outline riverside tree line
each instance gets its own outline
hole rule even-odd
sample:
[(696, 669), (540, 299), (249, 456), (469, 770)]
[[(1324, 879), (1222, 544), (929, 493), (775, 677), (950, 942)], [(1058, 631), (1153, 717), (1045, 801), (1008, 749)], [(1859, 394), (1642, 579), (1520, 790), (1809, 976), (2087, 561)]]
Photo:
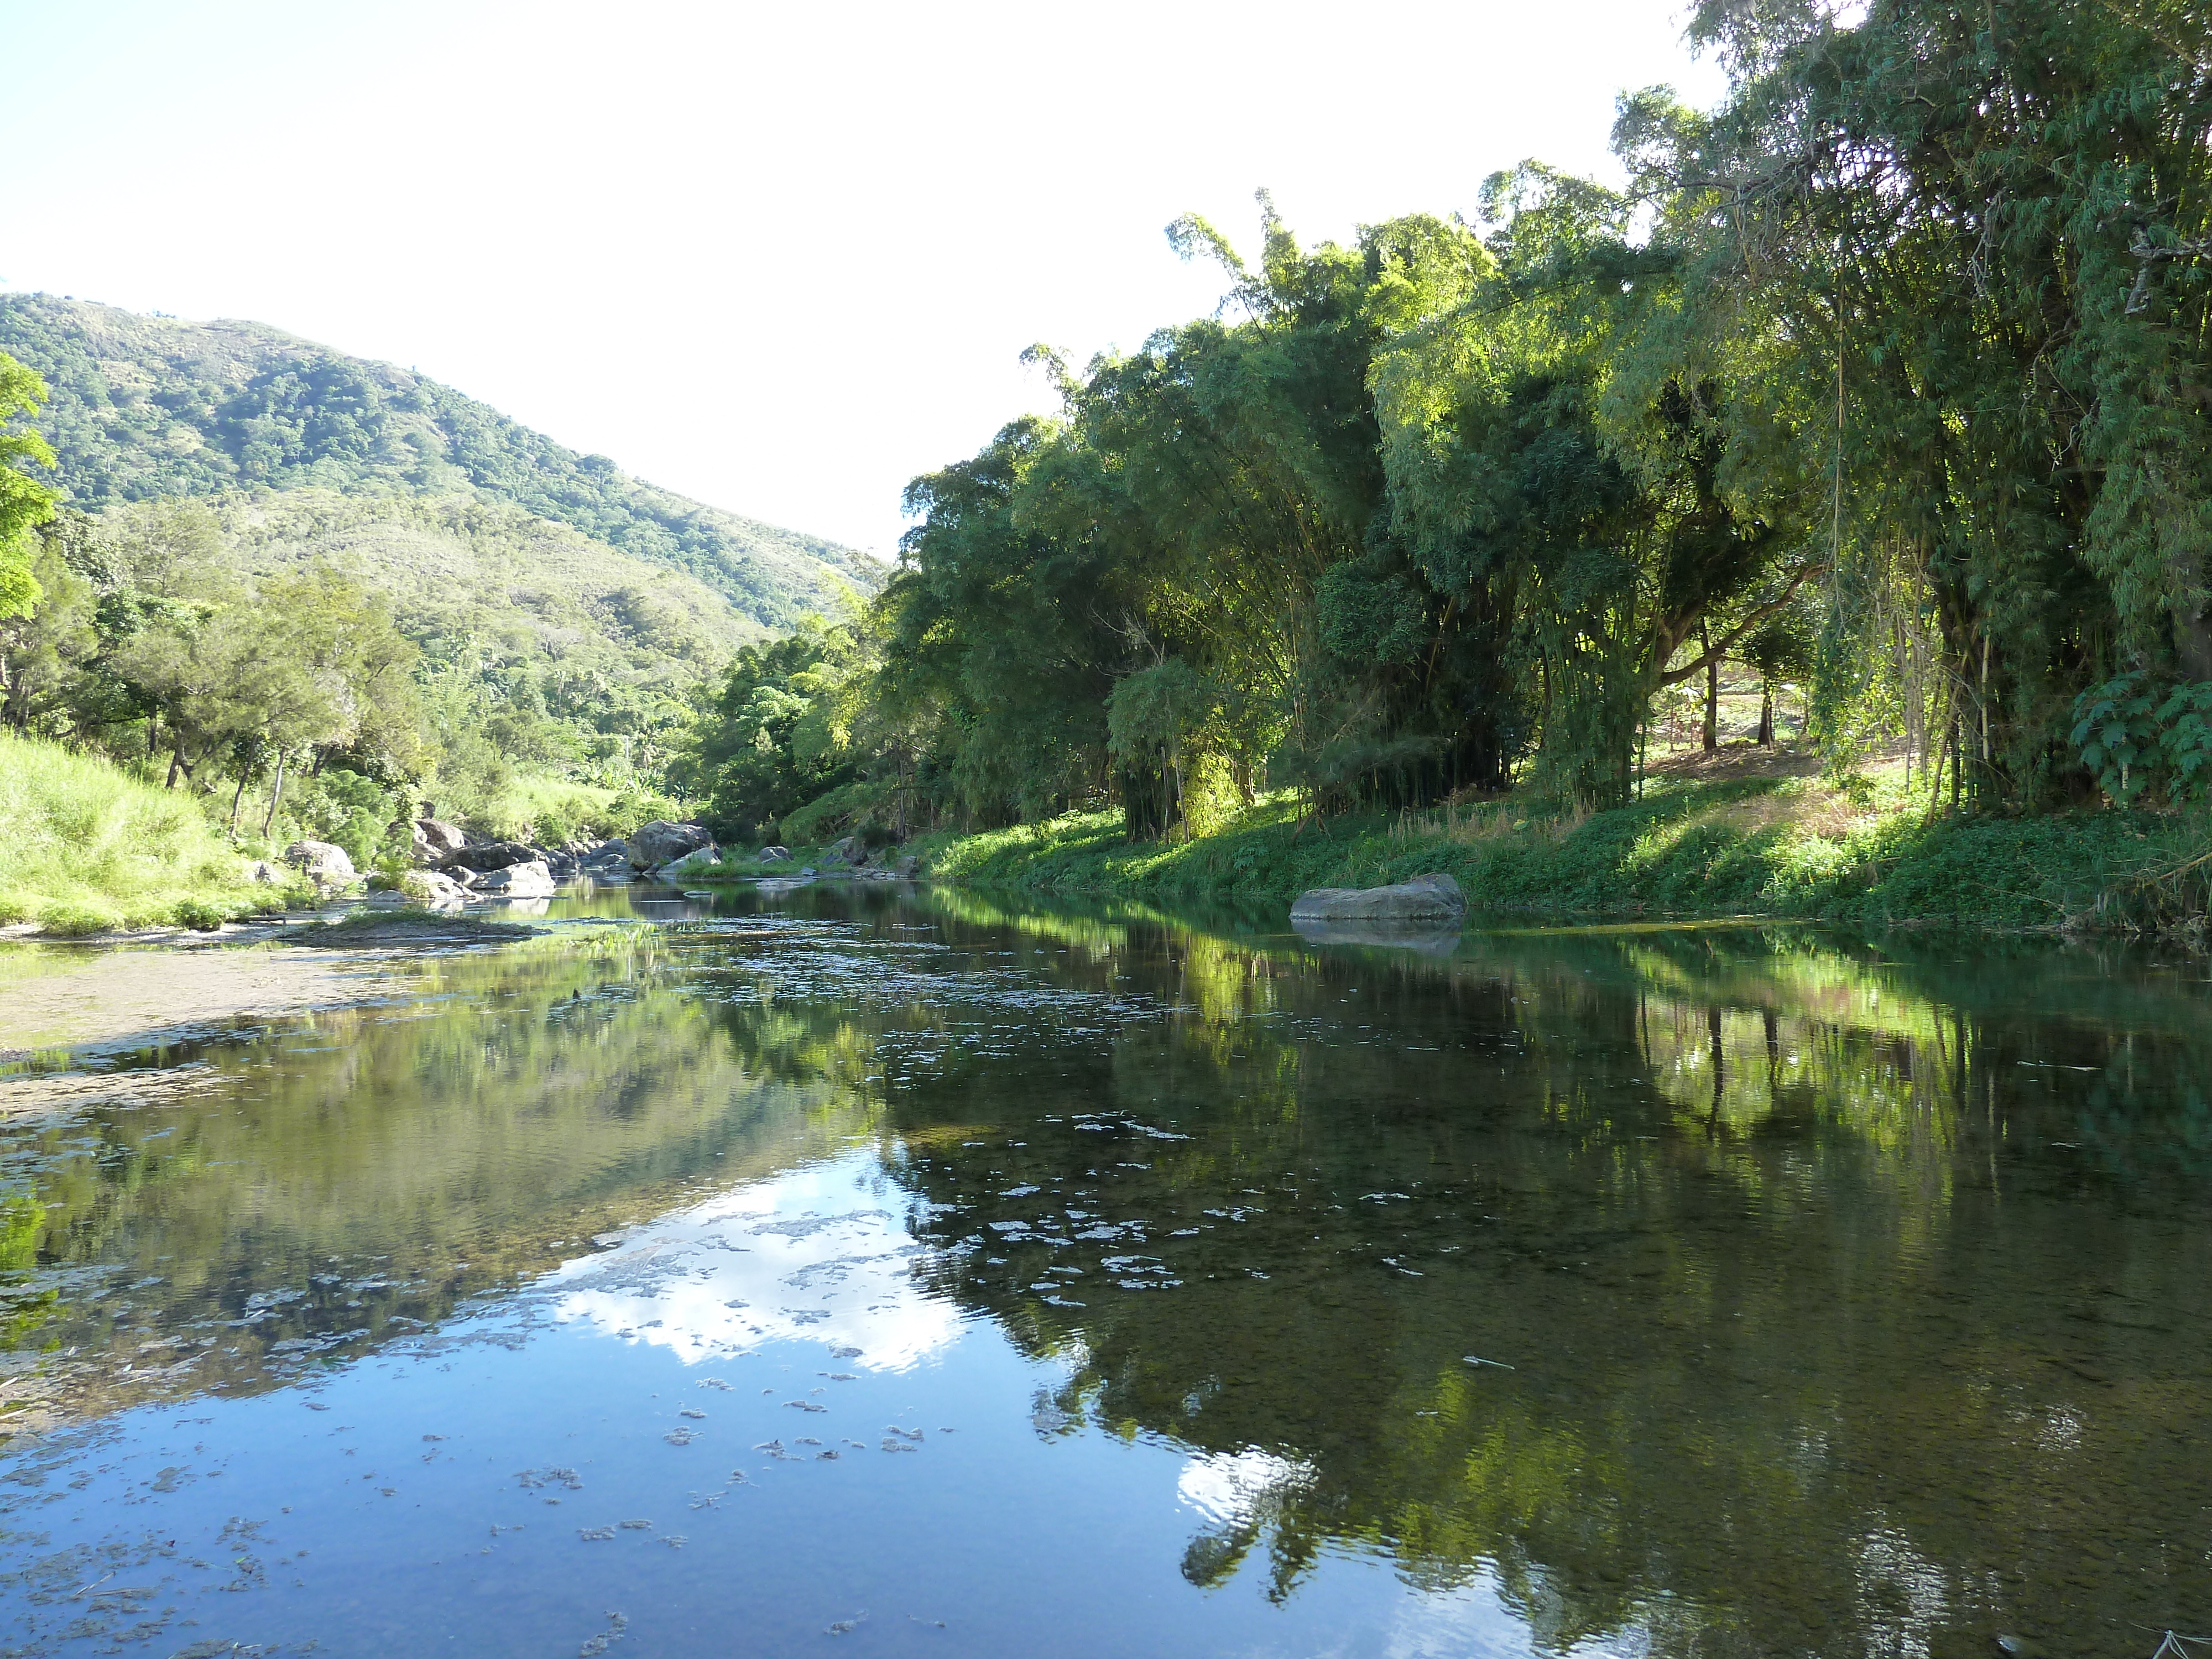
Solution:
[(1295, 787), (1322, 808), (1516, 785), (1594, 807), (1630, 794), (1656, 694), (1735, 663), (1806, 688), (1813, 735), (1840, 769), (1875, 742), (1905, 738), (1937, 805), (2031, 811), (2097, 796), (2151, 803), (2202, 795), (2212, 753), (2212, 631), (2205, 608), (2212, 521), (2212, 17), (2182, 0), (1875, 0), (1855, 24), (1795, 0), (1709, 0), (1692, 25), (1732, 85), (1711, 113), (1654, 90), (1623, 99), (1613, 141), (1630, 181), (1619, 191), (1529, 162), (1487, 182), (1477, 223), (1420, 215), (1365, 228), (1353, 245), (1303, 247), (1262, 198), (1263, 244), (1249, 264), (1200, 219), (1170, 228), (1179, 252), (1220, 263), (1231, 284), (1223, 310), (1077, 369), (1042, 350), (1061, 412), (1011, 422), (979, 454), (914, 482), (901, 568), (869, 613), (750, 656), (732, 676), (696, 758), (727, 823), (847, 816), (1001, 823), (1112, 799), (1139, 836), (1206, 820), (1267, 786)]
[[(1700, 112), (1655, 89), (1623, 99), (1613, 135), (1624, 190), (1527, 163), (1487, 181), (1474, 221), (1418, 215), (1364, 228), (1351, 246), (1303, 246), (1262, 198), (1256, 260), (1195, 216), (1170, 228), (1179, 253), (1220, 264), (1229, 292), (1219, 312), (1079, 368), (1039, 349), (1060, 410), (1011, 422), (976, 455), (913, 482), (900, 566), (873, 600), (740, 653), (708, 695), (668, 775), (724, 836), (1012, 822), (1111, 802), (1138, 836), (1200, 831), (1266, 789), (1291, 788), (1319, 811), (1510, 787), (1595, 808), (1632, 793), (1656, 699), (1676, 685), (1711, 691), (1723, 662), (1802, 690), (1811, 733), (1835, 769), (1901, 736), (1934, 805), (2027, 811), (2097, 799), (2165, 805), (2202, 798), (2212, 773), (2212, 426), (2211, 18), (2191, 0), (1873, 0), (1855, 21), (1803, 0), (1706, 0), (1691, 28), (1729, 72), (1727, 99)], [(346, 629), (300, 640), (325, 684), (344, 681), (351, 723), (318, 752), (347, 757), (377, 732), (380, 695), (420, 671), (380, 647), (340, 664), (329, 652), (382, 637), (363, 611)], [(279, 757), (287, 741), (242, 718), (198, 738), (173, 721), (160, 739), (188, 769), (196, 744)], [(20, 433), (1, 512), (33, 515)], [(404, 744), (375, 738), (380, 764), (405, 771)]]

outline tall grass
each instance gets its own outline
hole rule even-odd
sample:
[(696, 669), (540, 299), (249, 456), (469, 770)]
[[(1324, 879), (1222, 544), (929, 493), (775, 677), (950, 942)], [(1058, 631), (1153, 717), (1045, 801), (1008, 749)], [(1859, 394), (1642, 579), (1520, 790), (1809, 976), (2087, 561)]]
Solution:
[(76, 936), (123, 928), (170, 925), (210, 927), (223, 920), (282, 905), (285, 891), (250, 882), (245, 860), (210, 822), (195, 797), (142, 784), (107, 762), (53, 744), (0, 732), (0, 922), (36, 921), (49, 933)]

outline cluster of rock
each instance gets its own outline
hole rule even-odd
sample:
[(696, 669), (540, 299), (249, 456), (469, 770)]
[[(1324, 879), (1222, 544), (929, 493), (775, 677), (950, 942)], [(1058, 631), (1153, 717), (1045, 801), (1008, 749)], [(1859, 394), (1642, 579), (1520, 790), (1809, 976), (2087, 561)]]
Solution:
[[(574, 840), (555, 848), (479, 836), (428, 812), (410, 823), (413, 866), (397, 884), (403, 896), (435, 906), (458, 905), (472, 899), (550, 897), (560, 881), (583, 878), (599, 884), (621, 884), (642, 877), (661, 881), (696, 878), (721, 868), (722, 860), (710, 831), (698, 823), (653, 821), (627, 839)], [(843, 837), (826, 849), (820, 870), (810, 866), (803, 872), (878, 880), (912, 879), (919, 861), (911, 855), (891, 858), (872, 852), (858, 835)], [(335, 891), (358, 878), (346, 851), (329, 843), (301, 840), (285, 848), (284, 860), (312, 878), (325, 893)], [(768, 846), (757, 855), (761, 865), (787, 862), (792, 855), (784, 846)], [(283, 878), (272, 866), (258, 865), (254, 878), (276, 884)]]
[(550, 896), (560, 881), (586, 878), (599, 884), (617, 884), (647, 873), (661, 878), (700, 873), (720, 864), (712, 835), (702, 825), (653, 821), (627, 840), (573, 840), (556, 848), (482, 837), (431, 816), (411, 824), (414, 868), (401, 891), (431, 903), (459, 903), (471, 898), (525, 898)]

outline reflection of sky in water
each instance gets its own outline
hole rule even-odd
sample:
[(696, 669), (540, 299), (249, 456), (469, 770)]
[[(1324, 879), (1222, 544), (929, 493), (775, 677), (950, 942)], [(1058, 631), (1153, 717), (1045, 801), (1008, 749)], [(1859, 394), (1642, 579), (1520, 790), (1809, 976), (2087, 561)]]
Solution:
[(1185, 1465), (1177, 1483), (1178, 1496), (1210, 1522), (1220, 1524), (1240, 1524), (1259, 1520), (1280, 1497), (1310, 1481), (1313, 1473), (1307, 1464), (1282, 1458), (1254, 1447), (1240, 1452), (1194, 1455)]
[(957, 1334), (961, 1318), (951, 1303), (922, 1294), (912, 1278), (913, 1260), (921, 1250), (884, 1202), (884, 1183), (873, 1158), (859, 1154), (740, 1188), (626, 1237), (612, 1252), (568, 1265), (546, 1282), (559, 1291), (556, 1316), (669, 1349), (689, 1364), (781, 1339), (825, 1343), (854, 1365), (880, 1370), (899, 1370), (943, 1348)]
[[(1265, 1539), (1315, 1475), (1309, 1464), (1257, 1448), (1209, 1455), (1156, 1435), (1108, 1432), (1048, 1403), (1085, 1359), (1079, 1340), (1042, 1358), (922, 1287), (913, 1270), (927, 1257), (872, 1153), (856, 1152), (729, 1188), (430, 1330), (257, 1395), (131, 1409), (10, 1459), (0, 1517), (13, 1557), (0, 1571), (0, 1651), (70, 1656), (113, 1651), (357, 1655), (439, 1650), (503, 1654), (621, 1651), (681, 1659), (814, 1652), (833, 1634), (872, 1653), (921, 1656), (1332, 1655), (1417, 1659), (1535, 1651), (1501, 1589), (1486, 1577), (1443, 1590), (1408, 1587), (1382, 1554), (1333, 1547), (1285, 1601), (1267, 1596)], [(1261, 1540), (1253, 1564), (1207, 1589), (1184, 1581), (1180, 1566), (1194, 1541), (1230, 1532)]]

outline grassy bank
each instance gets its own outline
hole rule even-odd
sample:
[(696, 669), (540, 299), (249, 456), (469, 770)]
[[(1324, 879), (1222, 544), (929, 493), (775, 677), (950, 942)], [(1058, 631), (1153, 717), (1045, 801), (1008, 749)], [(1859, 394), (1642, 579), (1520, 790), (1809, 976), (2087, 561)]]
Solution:
[(44, 933), (67, 937), (157, 926), (212, 927), (222, 921), (283, 905), (284, 891), (249, 882), (245, 858), (210, 821), (198, 801), (185, 792), (167, 792), (134, 780), (109, 763), (48, 744), (0, 733), (0, 923), (38, 922)]
[(1283, 902), (1311, 887), (1375, 885), (1436, 870), (1452, 873), (1478, 908), (1599, 917), (1751, 915), (1830, 920), (1870, 927), (1938, 923), (2019, 931), (2105, 926), (2176, 931), (2203, 926), (2210, 866), (2181, 868), (2209, 850), (2203, 821), (2106, 811), (2014, 819), (1930, 813), (1926, 795), (1905, 790), (1901, 767), (1880, 768), (1846, 790), (1815, 776), (1811, 761), (1752, 752), (1654, 777), (1638, 803), (1596, 815), (1547, 816), (1510, 799), (1419, 814), (1357, 814), (1304, 824), (1289, 801), (1261, 802), (1217, 835), (1176, 845), (1129, 844), (1115, 814), (1073, 815), (1046, 824), (975, 835), (931, 836), (918, 845), (926, 873), (939, 880), (1057, 892)]

